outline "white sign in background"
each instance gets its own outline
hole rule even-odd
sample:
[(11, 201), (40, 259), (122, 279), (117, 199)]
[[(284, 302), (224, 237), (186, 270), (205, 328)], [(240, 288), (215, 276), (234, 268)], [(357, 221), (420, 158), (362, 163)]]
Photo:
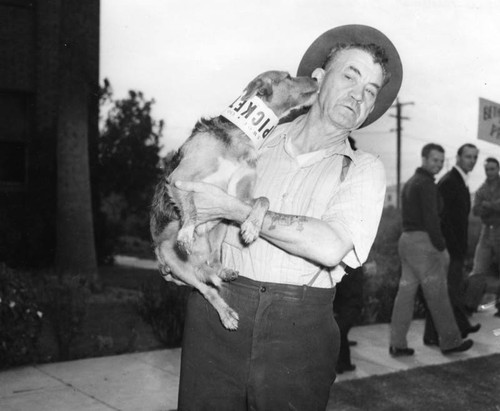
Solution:
[(494, 144), (500, 145), (500, 104), (487, 100), (483, 98), (479, 98), (479, 108), (478, 131), (478, 139), (490, 142)]

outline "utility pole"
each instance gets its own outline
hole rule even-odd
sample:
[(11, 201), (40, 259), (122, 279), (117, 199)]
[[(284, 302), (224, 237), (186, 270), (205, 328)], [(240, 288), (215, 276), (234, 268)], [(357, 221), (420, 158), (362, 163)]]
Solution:
[(390, 116), (396, 118), (397, 125), (396, 129), (391, 129), (390, 131), (397, 131), (397, 163), (396, 167), (397, 171), (397, 176), (396, 199), (397, 209), (401, 208), (400, 207), (401, 177), (401, 136), (402, 132), (401, 121), (404, 120), (408, 120), (410, 118), (402, 116), (402, 106), (407, 105), (412, 105), (415, 103), (411, 102), (401, 103), (397, 97), (395, 105), (391, 106), (391, 108), (396, 108), (396, 115), (390, 114)]

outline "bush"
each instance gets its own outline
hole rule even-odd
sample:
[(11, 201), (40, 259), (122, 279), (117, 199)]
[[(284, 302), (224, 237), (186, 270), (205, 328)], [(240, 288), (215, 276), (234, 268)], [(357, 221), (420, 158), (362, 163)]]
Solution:
[(401, 226), (401, 212), (393, 207), (384, 208), (376, 238), (369, 257), (369, 261), (373, 261), (376, 268), (375, 272), (369, 274), (365, 274), (364, 289), (364, 305), (362, 315), (362, 323), (367, 324), (379, 322), (390, 322), (391, 313), (400, 278), (401, 267), (397, 249), (397, 244), (402, 231)]
[(86, 279), (76, 276), (59, 278), (54, 276), (45, 278), (44, 295), (44, 307), (53, 330), (58, 346), (59, 360), (67, 360), (71, 358), (71, 354), (70, 349), (76, 337), (82, 333), (83, 326), (87, 310), (87, 303), (90, 293), (86, 285)]
[(154, 333), (160, 342), (167, 348), (179, 347), (181, 344), (185, 318), (187, 297), (193, 288), (185, 286), (181, 287), (165, 281), (158, 275), (158, 278), (145, 283), (142, 287), (142, 295), (139, 300), (137, 307), (139, 314), (145, 322), (151, 325)]
[[(398, 242), (402, 232), (401, 211), (393, 207), (388, 207), (383, 210), (382, 217), (376, 238), (370, 254), (369, 261), (372, 261), (376, 267), (376, 272), (369, 274), (365, 274), (364, 289), (364, 304), (361, 321), (362, 324), (383, 323), (389, 323), (391, 319), (394, 302), (397, 292), (401, 275), (401, 264), (398, 252)], [(426, 307), (420, 288), (415, 298), (414, 317), (421, 318), (425, 317)]]
[(37, 299), (36, 292), (28, 275), (20, 272), (11, 270), (4, 264), (0, 264), (0, 368), (5, 368), (10, 366), (26, 364), (35, 361), (37, 356), (37, 346), (41, 331), (43, 311)]

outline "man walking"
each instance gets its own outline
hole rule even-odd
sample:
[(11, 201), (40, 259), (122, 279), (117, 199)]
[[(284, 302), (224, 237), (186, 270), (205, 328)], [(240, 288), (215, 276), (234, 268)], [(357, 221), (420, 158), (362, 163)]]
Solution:
[[(466, 295), (466, 304), (470, 309), (475, 310), (479, 304), (486, 288), (485, 278), (489, 271), (494, 257), (496, 257), (497, 268), (500, 268), (500, 170), (499, 161), (494, 158), (490, 157), (486, 159), (484, 166), (486, 176), (486, 180), (476, 192), (474, 202), (473, 213), (481, 218), (482, 224), (481, 232), (475, 252), (473, 268), (471, 275), (467, 281), (468, 285)], [(500, 286), (497, 291), (496, 304), (497, 311), (496, 316), (500, 316)]]
[(402, 273), (392, 315), (389, 352), (393, 356), (406, 356), (415, 354), (413, 349), (407, 346), (407, 335), (413, 316), (415, 295), (419, 286), (423, 289), (423, 294), (439, 334), (439, 345), (443, 354), (466, 351), (474, 344), (471, 340), (463, 341), (455, 321), (448, 295), (446, 276), (449, 259), (440, 225), (438, 211), (441, 204), (433, 177), (442, 169), (444, 160), (444, 149), (439, 145), (431, 143), (423, 147), (421, 154), (422, 164), (404, 186), (402, 194), (402, 216), (403, 232), (399, 240), (398, 249), (402, 266)]
[[(438, 191), (443, 201), (443, 207), (441, 213), (441, 226), (450, 258), (450, 262), (448, 270), (448, 290), (456, 321), (463, 338), (479, 330), (480, 324), (472, 326), (468, 318), (465, 306), (464, 287), (465, 276), (464, 271), (464, 263), (467, 251), (469, 213), (471, 208), (470, 195), (467, 184), (468, 176), (473, 169), (477, 161), (478, 153), (477, 147), (471, 144), (464, 144), (458, 149), (455, 166), (441, 178), (438, 184)], [(431, 345), (437, 343), (437, 336), (431, 317), (428, 313), (423, 341)]]

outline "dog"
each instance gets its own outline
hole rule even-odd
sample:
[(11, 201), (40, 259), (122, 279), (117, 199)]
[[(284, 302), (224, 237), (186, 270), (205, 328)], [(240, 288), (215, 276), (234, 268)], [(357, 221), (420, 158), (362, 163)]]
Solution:
[[(247, 122), (257, 123), (259, 127), (254, 126), (254, 138), (266, 137), (274, 127), (263, 120), (266, 107), (280, 120), (293, 110), (312, 105), (317, 96), (318, 84), (315, 79), (304, 77), (292, 78), (286, 71), (268, 71), (259, 75), (248, 84), (243, 95), (230, 106), (232, 110), (223, 115), (209, 119), (202, 119), (197, 122), (190, 136), (172, 159), (171, 170), (167, 170), (157, 186), (153, 200), (150, 221), (151, 234), (160, 272), (167, 279), (172, 279), (178, 284), (185, 283), (198, 289), (217, 311), (225, 329), (234, 330), (238, 327), (238, 315), (217, 292), (223, 281), (230, 281), (236, 278), (238, 273), (222, 266), (220, 259), (221, 247), (228, 225), (217, 221), (199, 225), (196, 218), (196, 210), (193, 200), (193, 193), (177, 189), (173, 183), (177, 181), (199, 181), (214, 184), (234, 196), (253, 205), (251, 213), (241, 226), (240, 231), (243, 242), (249, 244), (258, 237), (269, 203), (266, 197), (253, 200), (253, 191), (256, 179), (257, 148), (249, 137), (250, 133), (239, 128), (230, 117), (239, 111), (238, 117)], [(260, 111), (255, 108), (261, 101), (265, 107)]]

